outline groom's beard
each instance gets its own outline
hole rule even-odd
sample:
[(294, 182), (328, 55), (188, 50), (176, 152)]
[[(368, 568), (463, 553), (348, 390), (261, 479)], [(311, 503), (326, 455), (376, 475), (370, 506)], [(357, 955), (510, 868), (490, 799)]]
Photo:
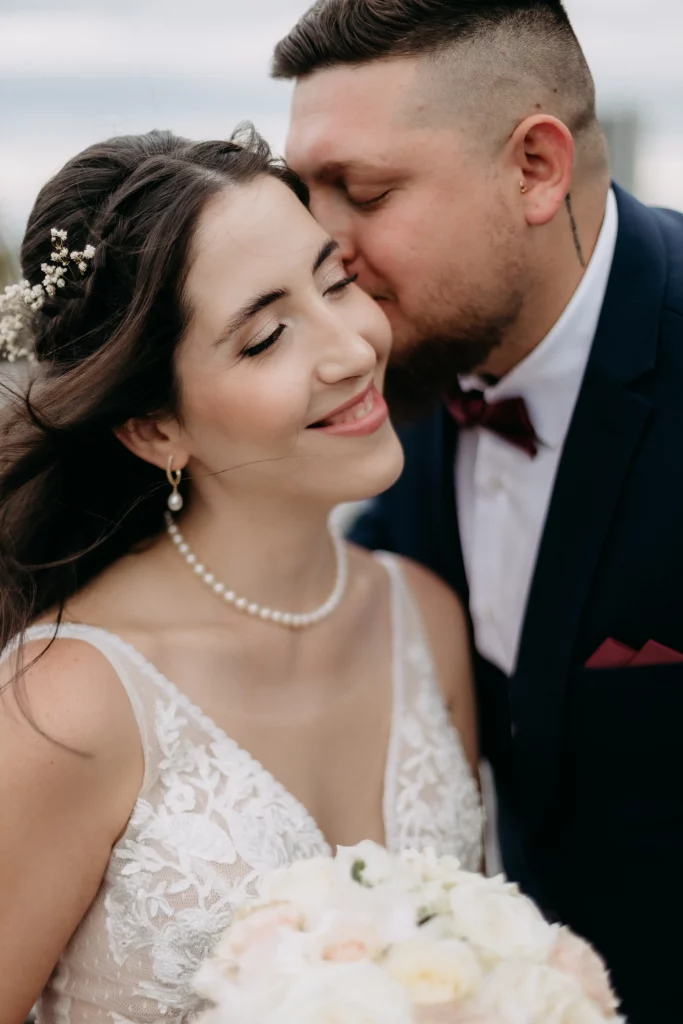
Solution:
[(452, 333), (424, 335), (418, 340), (403, 345), (399, 351), (392, 352), (386, 376), (385, 395), (393, 419), (397, 424), (408, 423), (433, 411), (444, 398), (455, 393), (458, 386), (458, 376), (472, 372), (485, 364), (489, 356), (502, 344), (506, 331), (518, 316), (518, 307), (509, 312), (485, 320), (472, 317), (466, 328), (462, 326)]

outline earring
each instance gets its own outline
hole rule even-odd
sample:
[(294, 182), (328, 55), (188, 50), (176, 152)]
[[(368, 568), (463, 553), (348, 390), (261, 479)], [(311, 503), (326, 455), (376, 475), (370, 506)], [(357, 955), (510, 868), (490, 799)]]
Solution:
[(526, 185), (524, 181), (520, 181), (520, 190), (522, 194), (526, 194), (528, 190)]
[(173, 513), (181, 510), (183, 506), (183, 500), (182, 496), (179, 492), (178, 488), (182, 475), (182, 469), (175, 470), (172, 468), (173, 462), (173, 456), (171, 455), (168, 460), (166, 472), (168, 481), (172, 488), (172, 492), (168, 495), (167, 502), (167, 506)]

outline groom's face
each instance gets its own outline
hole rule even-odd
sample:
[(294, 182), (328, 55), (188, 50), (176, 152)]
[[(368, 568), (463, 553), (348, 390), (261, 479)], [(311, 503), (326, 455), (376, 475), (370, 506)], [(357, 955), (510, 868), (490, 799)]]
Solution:
[(286, 158), (309, 186), (313, 214), (339, 243), (348, 271), (358, 273), (359, 285), (379, 303), (391, 322), (394, 338), (393, 364), (398, 373), (405, 366), (427, 384), (431, 373), (442, 386), (446, 377), (482, 364), (520, 307), (519, 226), (502, 189), (496, 162), (471, 125), (459, 123), (444, 101), (431, 110), (422, 85), (422, 70), (414, 60), (402, 59), (350, 68), (340, 67), (318, 72), (296, 84)]

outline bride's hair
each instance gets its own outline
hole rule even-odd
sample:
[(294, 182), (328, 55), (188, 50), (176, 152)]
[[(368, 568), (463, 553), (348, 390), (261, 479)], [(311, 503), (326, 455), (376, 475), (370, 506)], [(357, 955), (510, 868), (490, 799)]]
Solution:
[(51, 228), (67, 231), (69, 249), (97, 249), (82, 281), (69, 281), (35, 313), (33, 339), (38, 371), (29, 388), (5, 388), (0, 424), (0, 650), (48, 608), (57, 607), (60, 617), (66, 600), (116, 559), (161, 529), (167, 489), (164, 473), (130, 453), (113, 433), (129, 419), (178, 413), (180, 385), (174, 374), (174, 354), (191, 314), (183, 293), (197, 220), (210, 196), (268, 174), (282, 181), (307, 205), (309, 196), (303, 183), (276, 158), (253, 128), (246, 124), (228, 141), (191, 142), (167, 132), (120, 137), (92, 146), (66, 164), (41, 190), (31, 214), (21, 250), (22, 269), (30, 285), (41, 283), (53, 247)]

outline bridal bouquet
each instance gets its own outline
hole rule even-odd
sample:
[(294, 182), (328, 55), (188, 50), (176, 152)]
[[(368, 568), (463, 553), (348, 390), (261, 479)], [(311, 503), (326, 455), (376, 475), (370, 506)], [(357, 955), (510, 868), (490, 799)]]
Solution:
[(532, 902), (501, 877), (491, 879), (461, 870), (454, 857), (437, 857), (430, 851), (393, 856), (371, 842), (340, 849), (336, 857), (301, 861), (265, 877), (259, 900), (241, 910), (221, 940), (212, 959), (203, 964), (195, 980), (196, 991), (215, 1005), (200, 1016), (197, 1024), (492, 1024), (623, 1024), (602, 960), (588, 945), (565, 928), (547, 923)]

